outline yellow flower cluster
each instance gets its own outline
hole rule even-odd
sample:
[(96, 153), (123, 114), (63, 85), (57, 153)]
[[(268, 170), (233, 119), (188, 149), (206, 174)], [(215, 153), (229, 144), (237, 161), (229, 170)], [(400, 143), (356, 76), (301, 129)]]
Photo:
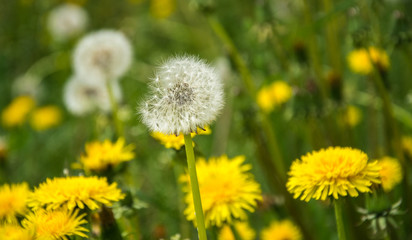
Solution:
[(271, 84), (271, 85), (264, 87), (258, 92), (257, 97), (257, 102), (259, 106), (263, 111), (267, 112), (271, 112), (275, 108), (281, 105), (286, 102), (291, 98), (292, 94), (292, 89), (286, 82), (282, 81), (276, 81)]
[[(220, 227), (225, 223), (229, 224), (235, 219), (245, 220), (247, 217), (246, 211), (253, 212), (257, 204), (257, 201), (262, 199), (260, 186), (249, 172), (252, 168), (250, 164), (243, 164), (245, 160), (245, 156), (238, 156), (231, 159), (224, 155), (220, 157), (210, 158), (208, 162), (204, 158), (199, 158), (196, 165), (198, 177), (199, 187), (205, 218), (206, 227), (211, 225)], [(195, 220), (194, 206), (188, 173), (181, 177), (181, 181), (186, 184), (182, 190), (186, 193), (185, 200), (187, 207), (184, 212), (188, 220)]]
[(27, 201), (30, 194), (30, 191), (27, 183), (23, 183), (19, 184), (11, 184), (13, 185), (6, 184), (0, 187), (0, 221), (11, 222), (16, 222), (16, 217), (21, 216), (25, 214), (27, 210)]
[(174, 11), (176, 7), (176, 3), (175, 0), (150, 0), (150, 12), (153, 17), (160, 19), (166, 18), (170, 16)]
[(52, 127), (59, 125), (62, 119), (62, 114), (60, 109), (56, 106), (47, 106), (35, 109), (31, 115), (31, 124), (32, 128), (38, 131), (41, 131), (46, 130)]
[(28, 96), (21, 96), (14, 99), (2, 112), (2, 122), (5, 127), (13, 127), (22, 125), (26, 120), (28, 115), (35, 105), (35, 100), (32, 98)]
[(372, 163), (368, 163), (368, 158), (366, 154), (359, 150), (350, 148), (334, 147), (331, 147), (313, 152), (301, 157), (301, 160), (297, 160), (292, 163), (289, 173), (289, 178), (286, 186), (288, 191), (294, 195), (294, 199), (300, 197), (301, 200), (309, 201), (311, 198), (325, 200), (329, 195), (336, 199), (340, 196), (347, 196), (348, 194), (352, 197), (358, 196), (359, 192), (371, 192), (370, 186), (374, 183), (380, 183), (380, 167), (376, 161)]
[(86, 144), (85, 149), (85, 154), (81, 154), (80, 161), (83, 167), (87, 171), (94, 171), (96, 172), (103, 171), (111, 167), (115, 167), (120, 163), (132, 160), (136, 156), (133, 152), (134, 146), (130, 144), (130, 145), (125, 146), (125, 138), (120, 138), (114, 143), (107, 139), (102, 142), (97, 141), (91, 142)]
[(35, 101), (32, 97), (26, 96), (19, 96), (12, 101), (2, 112), (2, 122), (5, 127), (14, 127), (23, 125), (29, 118), (32, 128), (38, 131), (42, 131), (58, 125), (62, 119), (62, 115), (61, 111), (58, 107), (54, 106), (47, 106), (43, 107), (33, 110), (35, 107)]
[(52, 210), (66, 207), (70, 210), (72, 210), (76, 207), (83, 209), (87, 206), (91, 210), (98, 209), (100, 204), (104, 204), (108, 206), (111, 206), (113, 202), (119, 201), (125, 197), (118, 188), (116, 183), (108, 184), (106, 178), (76, 176), (71, 177), (48, 179), (44, 182), (39, 185), (29, 199), (29, 206), (34, 209), (38, 209), (42, 207)]
[(302, 239), (302, 235), (298, 227), (294, 225), (291, 221), (287, 220), (282, 220), (284, 221), (275, 221), (270, 224), (270, 226), (263, 230), (262, 229), (261, 235), (261, 239), (264, 240), (300, 240)]
[[(251, 228), (247, 222), (235, 222), (233, 225), (240, 238), (240, 239), (237, 240), (251, 240), (255, 239), (256, 234), (254, 230)], [(229, 225), (224, 225), (221, 230), (218, 237), (218, 240), (234, 240), (236, 239)]]
[(380, 68), (378, 69), (383, 70), (388, 69), (390, 65), (388, 56), (384, 50), (379, 49), (375, 47), (370, 47), (367, 49), (360, 49), (354, 50), (350, 52), (347, 58), (350, 69), (354, 72), (363, 75), (367, 75), (373, 72), (374, 67)]
[(402, 168), (399, 162), (399, 161), (394, 158), (386, 156), (378, 160), (378, 163), (381, 168), (379, 172), (381, 180), (381, 184), (385, 192), (388, 192), (392, 190), (395, 186), (401, 182), (403, 177)]
[[(173, 148), (179, 151), (184, 144), (184, 138), (183, 134), (181, 134), (177, 136), (173, 134), (169, 135), (158, 132), (154, 132), (150, 134), (152, 135), (151, 136), (159, 141), (163, 145), (167, 148)], [(204, 130), (199, 128), (197, 129), (197, 133), (200, 135), (207, 135), (211, 134), (211, 130), (209, 126), (205, 126), (207, 127), (204, 127)], [(191, 133), (192, 138), (198, 134), (195, 133)]]

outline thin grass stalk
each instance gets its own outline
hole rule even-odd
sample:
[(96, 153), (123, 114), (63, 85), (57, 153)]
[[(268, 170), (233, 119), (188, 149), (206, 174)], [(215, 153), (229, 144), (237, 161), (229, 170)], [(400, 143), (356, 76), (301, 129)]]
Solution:
[(342, 202), (339, 200), (334, 200), (334, 206), (336, 222), (338, 234), (338, 239), (341, 240), (346, 240), (346, 238), (344, 226), (342, 212)]
[(112, 115), (115, 126), (116, 132), (119, 138), (120, 137), (124, 137), (123, 126), (118, 116), (118, 106), (114, 96), (113, 88), (111, 83), (110, 82), (108, 80), (106, 84), (109, 97), (112, 111)]
[(193, 148), (193, 144), (192, 139), (190, 134), (185, 134), (184, 137), (186, 153), (189, 174), (190, 178), (190, 182), (194, 204), (197, 228), (198, 232), (199, 240), (207, 240), (206, 230), (203, 211), (199, 187), (196, 170), (195, 159)]
[[(219, 21), (214, 17), (208, 17), (209, 24), (215, 33), (225, 45), (240, 74), (247, 91), (252, 98), (256, 101), (257, 92), (256, 87), (253, 82), (250, 72), (236, 47), (227, 33)], [(259, 111), (262, 122), (262, 128), (265, 133), (270, 147), (268, 148), (271, 158), (277, 169), (278, 173), (281, 177), (283, 183), (286, 182), (286, 169), (284, 165), (284, 161), (275, 135), (273, 126), (269, 120), (267, 115), (260, 108)]]

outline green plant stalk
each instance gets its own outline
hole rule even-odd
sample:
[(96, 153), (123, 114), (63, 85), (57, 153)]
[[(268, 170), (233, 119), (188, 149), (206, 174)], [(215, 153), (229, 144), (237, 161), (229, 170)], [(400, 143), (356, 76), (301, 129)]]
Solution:
[(192, 139), (190, 134), (185, 134), (184, 137), (186, 153), (189, 174), (190, 178), (190, 182), (194, 204), (195, 210), (196, 221), (197, 225), (199, 240), (207, 240), (206, 230), (203, 211), (199, 187), (196, 170), (195, 158), (193, 148), (193, 144)]
[[(211, 27), (215, 33), (220, 39), (223, 43), (229, 52), (231, 57), (235, 64), (240, 74), (247, 91), (252, 98), (256, 101), (257, 92), (256, 87), (253, 82), (251, 75), (247, 67), (245, 62), (238, 51), (236, 47), (232, 41), (219, 21), (214, 17), (208, 17), (208, 21)], [(269, 153), (271, 154), (271, 158), (277, 169), (279, 176), (281, 176), (283, 184), (286, 180), (286, 169), (284, 165), (284, 161), (275, 135), (273, 127), (266, 114), (259, 107), (260, 115), (262, 122), (262, 127), (267, 136), (267, 140), (269, 144)]]
[(112, 85), (110, 81), (107, 81), (106, 84), (107, 89), (109, 97), (112, 110), (112, 115), (115, 126), (116, 132), (119, 138), (120, 137), (124, 137), (123, 126), (118, 116), (118, 106), (114, 96)]
[[(321, 95), (323, 99), (323, 100), (327, 99), (327, 87), (324, 78), (323, 79), (322, 68), (321, 63), (318, 54), (319, 56), (319, 51), (318, 46), (314, 37), (313, 38), (314, 34), (309, 33), (309, 36), (307, 36), (308, 40), (309, 48), (309, 58), (311, 62), (319, 84)], [(303, 1), (304, 3), (304, 15), (305, 21), (309, 26), (310, 28), (313, 24), (313, 19), (311, 7), (310, 3), (307, 1)]]
[(234, 224), (230, 224), (230, 228), (232, 232), (234, 239), (235, 240), (242, 240), (241, 235), (240, 237), (239, 233), (236, 228)]
[[(327, 53), (328, 53), (331, 64), (335, 71), (340, 75), (341, 75), (342, 70), (342, 66), (340, 53), (339, 48), (340, 44), (338, 39), (340, 26), (338, 25), (339, 21), (334, 16), (332, 20), (331, 18), (327, 23), (326, 30), (326, 39), (328, 48)], [(323, 4), (325, 12), (328, 13), (332, 11), (333, 3), (331, 0), (323, 0)]]
[(401, 141), (398, 128), (396, 124), (394, 116), (394, 112), (392, 106), (389, 95), (383, 83), (383, 81), (380, 75), (375, 68), (375, 73), (372, 78), (376, 88), (382, 100), (383, 111), (385, 118), (386, 123), (387, 121), (387, 130), (389, 134), (388, 138), (391, 147), (396, 156), (403, 165), (405, 162), (401, 146)]
[(342, 213), (342, 202), (339, 200), (334, 200), (334, 206), (336, 222), (338, 234), (338, 239), (341, 240), (346, 240), (345, 230), (344, 227)]

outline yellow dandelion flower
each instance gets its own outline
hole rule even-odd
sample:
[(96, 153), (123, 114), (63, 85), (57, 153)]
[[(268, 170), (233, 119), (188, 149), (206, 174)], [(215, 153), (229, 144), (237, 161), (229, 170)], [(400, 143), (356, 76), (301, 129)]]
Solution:
[[(239, 240), (251, 240), (255, 239), (256, 234), (254, 230), (251, 228), (247, 222), (237, 222), (233, 224), (240, 238)], [(235, 240), (235, 237), (229, 225), (224, 225), (221, 230), (218, 237), (218, 240)]]
[(86, 144), (85, 149), (85, 154), (81, 154), (80, 161), (86, 171), (103, 171), (111, 167), (114, 167), (123, 162), (132, 160), (136, 156), (133, 152), (134, 146), (130, 144), (130, 145), (125, 146), (125, 138), (118, 138), (117, 142), (113, 143), (107, 139), (102, 142), (96, 141)]
[(88, 232), (88, 230), (80, 225), (87, 223), (88, 222), (82, 218), (86, 215), (84, 214), (79, 215), (77, 210), (73, 211), (73, 212), (66, 209), (53, 210), (47, 211), (43, 209), (39, 209), (33, 213), (30, 213), (22, 222), (23, 227), (28, 230), (35, 231), (36, 239), (43, 240), (69, 240), (69, 237), (77, 235), (78, 236), (87, 238), (86, 232)]
[(50, 128), (54, 127), (60, 124), (62, 118), (62, 114), (60, 109), (56, 106), (47, 106), (34, 110), (34, 111), (31, 116), (31, 125), (35, 130), (40, 131), (46, 130)]
[(381, 184), (384, 190), (384, 191), (388, 192), (392, 190), (395, 186), (401, 182), (403, 177), (401, 165), (400, 165), (399, 161), (394, 158), (386, 156), (378, 160), (378, 163), (381, 168), (380, 171)]
[(374, 65), (380, 69), (384, 70), (388, 69), (390, 65), (388, 56), (384, 50), (379, 49), (375, 47), (370, 47), (367, 49), (360, 49), (354, 50), (350, 52), (347, 58), (350, 69), (354, 72), (363, 75), (368, 75), (373, 71)]
[(39, 186), (29, 198), (29, 206), (35, 209), (42, 207), (46, 207), (48, 209), (57, 209), (62, 207), (66, 207), (70, 210), (74, 209), (76, 206), (83, 210), (86, 206), (91, 210), (98, 209), (100, 204), (111, 206), (113, 202), (119, 201), (125, 197), (118, 188), (116, 183), (108, 184), (106, 178), (99, 178), (95, 176), (91, 177), (77, 176), (73, 177), (47, 179), (46, 182), (40, 184)]
[(12, 184), (10, 185), (6, 184), (0, 187), (0, 221), (11, 222), (16, 222), (16, 216), (25, 214), (27, 210), (26, 205), (30, 192), (29, 187), (27, 183), (23, 183), (19, 184)]
[(153, 17), (160, 19), (166, 18), (168, 17), (174, 12), (176, 4), (175, 0), (151, 0), (150, 3), (150, 12)]
[(9, 240), (34, 240), (34, 233), (15, 224), (6, 224), (4, 225), (0, 225), (0, 239)]
[(263, 87), (258, 93), (257, 98), (257, 102), (260, 108), (266, 112), (270, 112), (271, 111), (275, 108), (283, 104), (289, 100), (291, 98), (292, 94), (292, 89), (286, 82), (282, 81), (275, 81), (270, 85), (266, 87)]
[(264, 240), (300, 240), (302, 239), (302, 235), (298, 227), (294, 225), (291, 221), (287, 220), (282, 220), (284, 221), (275, 221), (271, 223), (269, 227), (261, 231), (261, 239)]
[[(253, 175), (248, 172), (252, 167), (250, 164), (242, 164), (245, 160), (245, 156), (238, 156), (232, 159), (228, 159), (224, 154), (222, 157), (210, 158), (208, 162), (203, 158), (199, 158), (196, 165), (198, 177), (199, 187), (205, 219), (206, 226), (214, 225), (219, 227), (226, 223), (230, 224), (233, 219), (245, 220), (247, 217), (246, 211), (253, 212), (257, 204), (256, 200), (262, 200), (260, 185), (254, 180)], [(188, 174), (181, 177), (181, 181), (186, 183), (183, 190), (186, 193), (185, 200), (187, 207), (184, 212), (188, 220), (195, 220), (195, 215), (193, 199)]]
[(10, 127), (19, 126), (23, 124), (26, 120), (28, 113), (32, 110), (35, 105), (35, 103), (34, 99), (28, 96), (21, 96), (14, 99), (2, 112), (2, 122), (5, 127)]
[[(184, 140), (184, 136), (185, 135), (181, 134), (177, 136), (173, 134), (168, 135), (160, 132), (154, 132), (150, 134), (152, 135), (151, 136), (157, 140), (163, 145), (167, 148), (173, 148), (177, 150), (180, 150), (183, 145), (185, 144)], [(200, 135), (207, 135), (211, 134), (211, 130), (209, 126), (205, 126), (204, 129), (197, 128), (197, 132)], [(197, 135), (196, 134), (196, 133), (191, 133), (192, 138)]]
[(344, 116), (344, 122), (351, 127), (356, 127), (354, 126), (358, 125), (362, 118), (362, 114), (359, 108), (356, 107), (352, 105), (350, 105), (345, 109)]
[(288, 174), (290, 176), (286, 185), (289, 192), (294, 194), (294, 198), (300, 197), (301, 200), (309, 201), (312, 198), (324, 200), (329, 196), (333, 196), (334, 199), (338, 199), (341, 196), (347, 196), (348, 194), (352, 197), (358, 196), (359, 192), (371, 192), (370, 186), (374, 183), (380, 183), (380, 177), (379, 172), (380, 168), (377, 161), (368, 164), (368, 158), (366, 154), (359, 150), (346, 147), (331, 147), (313, 152), (301, 157), (301, 160), (297, 160), (292, 163), (290, 170)]
[(412, 137), (410, 136), (403, 136), (402, 139), (402, 143), (401, 141), (403, 152), (404, 150), (405, 154), (411, 158), (412, 158)]

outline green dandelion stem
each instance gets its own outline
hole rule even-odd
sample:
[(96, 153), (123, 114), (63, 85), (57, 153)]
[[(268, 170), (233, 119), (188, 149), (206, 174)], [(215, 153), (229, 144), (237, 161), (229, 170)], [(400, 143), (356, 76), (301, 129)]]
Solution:
[(230, 224), (230, 228), (234, 237), (235, 240), (242, 240), (241, 235), (240, 237), (239, 233), (236, 228), (234, 224)]
[(190, 179), (190, 183), (192, 191), (193, 199), (194, 203), (196, 220), (198, 232), (199, 240), (207, 240), (206, 230), (205, 225), (203, 210), (201, 200), (199, 186), (197, 178), (196, 168), (195, 161), (195, 157), (194, 155), (192, 139), (190, 134), (185, 134), (184, 137), (186, 153), (187, 160)]
[(337, 228), (338, 234), (338, 239), (341, 240), (346, 240), (345, 231), (343, 222), (342, 211), (342, 202), (338, 200), (334, 200), (334, 204), (336, 221)]
[(122, 123), (119, 118), (118, 115), (118, 106), (114, 96), (112, 84), (108, 80), (106, 84), (109, 97), (112, 110), (112, 115), (115, 126), (116, 132), (118, 136), (119, 137), (123, 137), (123, 128)]

